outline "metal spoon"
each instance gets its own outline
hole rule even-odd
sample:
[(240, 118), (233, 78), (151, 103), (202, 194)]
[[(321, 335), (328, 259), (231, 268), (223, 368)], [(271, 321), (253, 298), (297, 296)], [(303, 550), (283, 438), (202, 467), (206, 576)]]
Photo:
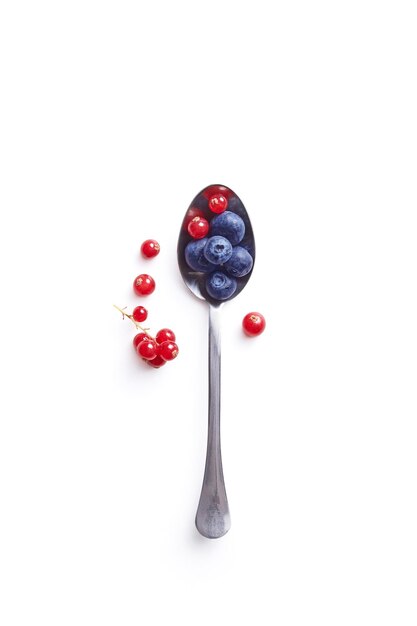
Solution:
[[(205, 286), (206, 275), (190, 269), (185, 261), (184, 252), (186, 245), (192, 240), (187, 231), (188, 222), (196, 215), (203, 216), (209, 221), (216, 216), (208, 207), (209, 198), (216, 193), (222, 193), (228, 200), (227, 210), (234, 212), (243, 219), (245, 226), (245, 235), (239, 245), (247, 249), (255, 260), (255, 245), (253, 232), (249, 217), (242, 202), (230, 188), (220, 185), (211, 185), (201, 191), (194, 199), (184, 217), (179, 237), (177, 251), (179, 268), (184, 282), (195, 296), (209, 304), (209, 394), (207, 454), (202, 489), (195, 521), (198, 531), (207, 538), (218, 538), (226, 534), (230, 528), (230, 516), (223, 474), (220, 439), (221, 370), (220, 329), (220, 310), (223, 302), (212, 298), (207, 292)], [(237, 287), (235, 292), (228, 300), (237, 296), (246, 285), (254, 267), (246, 276), (237, 279)]]

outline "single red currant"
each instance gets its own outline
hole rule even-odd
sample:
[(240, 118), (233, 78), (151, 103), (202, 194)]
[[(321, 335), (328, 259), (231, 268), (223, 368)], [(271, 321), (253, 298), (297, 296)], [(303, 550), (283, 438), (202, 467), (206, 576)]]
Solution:
[(134, 290), (137, 295), (150, 295), (155, 289), (155, 281), (150, 275), (146, 274), (141, 274), (135, 278), (133, 285)]
[(144, 241), (141, 246), (141, 252), (144, 257), (148, 258), (152, 258), (158, 255), (160, 251), (160, 246), (158, 242), (156, 240), (152, 239), (147, 239), (149, 240)]
[(158, 347), (158, 353), (164, 360), (169, 361), (174, 359), (177, 357), (179, 350), (177, 345), (175, 342), (167, 340), (161, 343)]
[(184, 221), (185, 228), (187, 231), (187, 227), (190, 221), (196, 217), (201, 217), (201, 211), (199, 208), (195, 207), (190, 207), (187, 212)]
[(136, 350), (139, 343), (146, 338), (148, 338), (148, 336), (146, 333), (142, 332), (136, 334), (133, 340), (133, 345), (135, 349)]
[(169, 329), (165, 328), (160, 330), (159, 330), (155, 338), (156, 342), (159, 344), (163, 343), (165, 341), (170, 341), (175, 342), (176, 337), (173, 331)]
[(133, 309), (132, 316), (135, 321), (139, 323), (140, 323), (146, 320), (148, 316), (148, 311), (142, 306), (138, 306)]
[(262, 314), (255, 312), (249, 312), (243, 319), (242, 324), (244, 332), (249, 336), (256, 336), (260, 334), (264, 331), (266, 324), (265, 318)]
[(226, 197), (222, 194), (218, 193), (210, 197), (209, 202), (209, 207), (212, 212), (219, 214), (223, 212), (227, 209), (228, 205), (228, 201)]
[(208, 221), (204, 218), (200, 216), (195, 216), (188, 224), (188, 233), (195, 239), (200, 239), (204, 238), (207, 234), (209, 230), (209, 225)]
[(220, 194), (224, 196), (224, 197), (228, 199), (233, 193), (230, 189), (222, 185), (211, 185), (207, 187), (202, 191), (202, 192), (207, 199), (209, 200), (212, 196), (216, 194)]
[(147, 360), (147, 363), (151, 366), (155, 368), (159, 368), (166, 364), (166, 362), (161, 356), (157, 354), (154, 359), (151, 360)]
[(139, 356), (146, 360), (151, 360), (155, 358), (157, 353), (157, 345), (155, 341), (151, 338), (147, 338), (142, 340), (137, 347), (137, 352)]

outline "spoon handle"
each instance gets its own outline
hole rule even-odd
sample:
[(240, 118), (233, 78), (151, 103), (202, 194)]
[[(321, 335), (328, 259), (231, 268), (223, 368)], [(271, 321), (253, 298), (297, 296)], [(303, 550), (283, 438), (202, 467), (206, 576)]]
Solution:
[(207, 538), (218, 538), (225, 535), (230, 528), (230, 518), (227, 498), (224, 481), (222, 465), (220, 439), (220, 411), (221, 367), (220, 332), (220, 308), (209, 305), (209, 393), (207, 450), (205, 470), (201, 494), (195, 521), (198, 531)]

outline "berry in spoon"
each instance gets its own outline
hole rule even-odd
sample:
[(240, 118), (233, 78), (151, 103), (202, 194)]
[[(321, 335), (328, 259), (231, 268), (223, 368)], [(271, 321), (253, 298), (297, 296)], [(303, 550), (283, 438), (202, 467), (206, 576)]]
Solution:
[(204, 250), (208, 240), (208, 238), (198, 240), (189, 242), (185, 248), (184, 254), (186, 263), (191, 270), (199, 272), (210, 272), (215, 270), (216, 266), (208, 261), (204, 254)]
[(222, 193), (218, 193), (211, 196), (209, 200), (209, 207), (211, 211), (217, 214), (223, 213), (227, 209), (228, 205), (228, 200)]
[(221, 272), (216, 271), (209, 275), (206, 282), (206, 289), (208, 293), (213, 299), (222, 301), (226, 300), (232, 296), (236, 290), (237, 286), (236, 280)]
[(208, 233), (209, 229), (209, 225), (208, 221), (204, 218), (200, 216), (195, 216), (189, 223), (187, 229), (190, 236), (197, 240), (205, 237)]
[(233, 246), (241, 242), (245, 234), (245, 224), (242, 218), (238, 215), (230, 211), (225, 211), (225, 212), (214, 217), (211, 222), (211, 235), (218, 235), (227, 238)]
[(232, 254), (229, 260), (225, 264), (224, 262), (224, 267), (230, 275), (236, 278), (245, 276), (251, 271), (253, 264), (253, 259), (249, 252), (244, 248), (240, 246), (235, 246), (233, 249)]
[(204, 255), (209, 262), (216, 265), (222, 264), (228, 261), (232, 255), (233, 249), (231, 244), (229, 240), (224, 237), (220, 236), (214, 236), (209, 238), (203, 251)]

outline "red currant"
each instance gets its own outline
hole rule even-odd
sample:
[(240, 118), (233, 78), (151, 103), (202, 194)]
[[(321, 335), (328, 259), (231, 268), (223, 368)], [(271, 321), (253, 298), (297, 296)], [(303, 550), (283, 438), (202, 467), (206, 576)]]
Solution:
[(143, 340), (149, 336), (145, 333), (143, 332), (139, 332), (141, 333), (136, 334), (133, 340), (133, 345), (135, 349), (136, 350), (139, 343)]
[(223, 194), (219, 193), (210, 197), (209, 202), (209, 207), (212, 212), (219, 214), (223, 212), (227, 209), (228, 205), (228, 200)]
[(187, 226), (190, 221), (196, 217), (201, 217), (201, 211), (199, 208), (195, 207), (190, 207), (188, 210), (184, 219), (185, 227), (187, 230)]
[(158, 347), (158, 353), (164, 360), (168, 361), (172, 360), (177, 357), (179, 350), (177, 345), (175, 342), (167, 340), (161, 343)]
[(150, 295), (155, 289), (155, 281), (150, 275), (146, 274), (141, 274), (135, 278), (133, 285), (134, 290), (137, 295)]
[(210, 199), (212, 196), (216, 194), (220, 194), (224, 196), (224, 197), (228, 199), (233, 193), (230, 189), (222, 185), (211, 185), (207, 187), (202, 191), (202, 192), (207, 199)]
[(158, 344), (160, 344), (167, 340), (175, 342), (176, 337), (173, 331), (169, 329), (165, 328), (160, 330), (157, 332), (155, 339)]
[(142, 306), (138, 306), (133, 309), (132, 316), (135, 321), (139, 323), (143, 322), (147, 319), (148, 315), (148, 311)]
[(187, 229), (189, 234), (195, 239), (200, 239), (204, 238), (207, 234), (209, 230), (209, 225), (208, 221), (204, 218), (200, 216), (195, 216), (188, 224)]
[(155, 341), (151, 338), (147, 338), (142, 340), (137, 347), (137, 352), (139, 356), (146, 360), (151, 360), (155, 358), (157, 353), (157, 345)]
[(158, 242), (156, 240), (152, 239), (147, 239), (149, 240), (144, 241), (141, 246), (141, 252), (144, 257), (148, 258), (152, 258), (158, 255), (160, 251), (160, 246)]
[(159, 368), (166, 364), (166, 362), (161, 356), (157, 354), (152, 360), (147, 360), (147, 363), (153, 367), (155, 368)]
[(255, 312), (249, 312), (243, 319), (242, 324), (244, 332), (249, 336), (256, 336), (260, 334), (264, 331), (266, 324), (265, 318), (262, 314)]

